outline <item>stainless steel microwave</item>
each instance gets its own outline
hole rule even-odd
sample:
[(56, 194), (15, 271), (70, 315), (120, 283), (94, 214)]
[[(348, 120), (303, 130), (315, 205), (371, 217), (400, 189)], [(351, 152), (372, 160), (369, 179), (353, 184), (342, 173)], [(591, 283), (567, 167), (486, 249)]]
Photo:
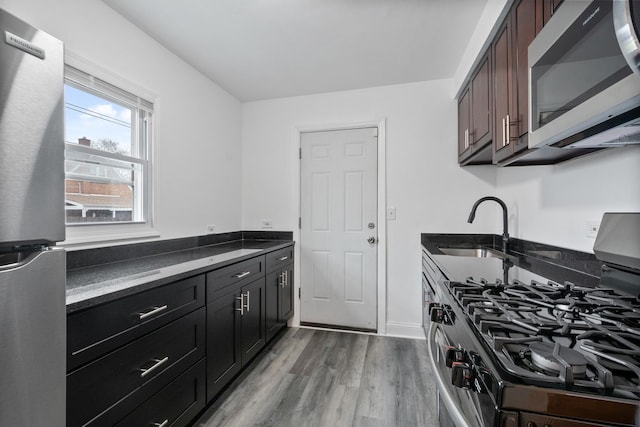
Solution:
[(640, 46), (639, 42), (640, 14), (640, 0), (565, 0), (553, 17), (529, 46), (529, 148), (540, 148), (546, 146), (562, 148), (599, 148), (640, 144)]

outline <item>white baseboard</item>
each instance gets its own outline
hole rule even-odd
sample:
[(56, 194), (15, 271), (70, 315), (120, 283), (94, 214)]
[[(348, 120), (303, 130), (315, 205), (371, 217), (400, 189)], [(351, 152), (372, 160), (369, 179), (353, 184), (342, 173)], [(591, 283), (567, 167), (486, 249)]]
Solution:
[(396, 322), (386, 322), (386, 336), (425, 340), (426, 338), (421, 324), (416, 324)]

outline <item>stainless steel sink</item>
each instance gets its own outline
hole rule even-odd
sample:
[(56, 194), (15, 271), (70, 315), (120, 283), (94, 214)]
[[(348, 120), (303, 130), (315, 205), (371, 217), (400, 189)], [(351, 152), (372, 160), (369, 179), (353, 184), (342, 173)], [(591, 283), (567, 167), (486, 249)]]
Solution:
[(447, 255), (467, 257), (491, 257), (504, 259), (508, 257), (508, 255), (498, 251), (488, 248), (453, 248), (439, 247), (440, 251)]

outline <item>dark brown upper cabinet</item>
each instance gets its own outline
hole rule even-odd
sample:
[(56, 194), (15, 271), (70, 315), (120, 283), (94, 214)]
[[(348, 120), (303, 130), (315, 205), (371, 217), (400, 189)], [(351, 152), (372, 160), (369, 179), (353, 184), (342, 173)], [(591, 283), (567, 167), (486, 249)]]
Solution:
[(482, 164), (488, 164), (492, 162), (491, 142), (493, 138), (492, 125), (493, 99), (491, 88), (491, 69), (490, 52), (488, 52), (478, 66), (470, 82), (460, 98), (458, 106), (458, 147), (459, 163), (463, 165)]
[(560, 2), (551, 0), (522, 0), (515, 2), (502, 27), (492, 45), (494, 60), (495, 115), (496, 137), (493, 144), (494, 150), (493, 162), (497, 164), (508, 163), (522, 153), (528, 150), (529, 83), (528, 78), (528, 47), (549, 19)]
[(458, 108), (458, 147), (459, 161), (460, 165), (487, 164), (507, 164), (528, 149), (528, 99), (529, 95), (528, 68), (528, 46), (560, 5), (561, 0), (516, 0), (499, 29), (459, 99)]

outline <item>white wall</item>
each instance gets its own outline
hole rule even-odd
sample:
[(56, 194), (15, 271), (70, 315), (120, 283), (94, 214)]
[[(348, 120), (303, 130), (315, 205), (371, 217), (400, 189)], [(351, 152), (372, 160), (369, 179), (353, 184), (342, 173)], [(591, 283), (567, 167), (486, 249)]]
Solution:
[(503, 168), (499, 169), (497, 181), (498, 195), (508, 204), (510, 234), (515, 237), (593, 253), (594, 238), (586, 237), (586, 226), (588, 221), (600, 221), (604, 212), (640, 212), (640, 147), (626, 147), (596, 153), (551, 166), (538, 166)]
[(243, 104), (243, 132), (242, 229), (261, 229), (261, 220), (272, 220), (274, 229), (297, 230), (299, 197), (296, 193), (298, 177), (296, 127), (332, 125), (386, 119), (387, 205), (397, 207), (397, 220), (387, 222), (387, 296), (387, 329), (397, 334), (420, 335), (421, 313), (421, 291), (420, 232), (494, 232), (497, 212), (493, 206), (487, 206), (473, 225), (466, 224), (466, 219), (473, 203), (478, 197), (495, 193), (496, 171), (493, 167), (458, 168), (456, 138), (457, 126), (456, 102), (451, 98), (452, 80), (434, 81), (247, 103)]
[(154, 149), (155, 225), (162, 238), (171, 238), (205, 234), (207, 224), (215, 224), (218, 232), (240, 229), (241, 110), (239, 101), (150, 38), (99, 0), (0, 0), (1, 7), (62, 40), (67, 50), (156, 95)]

